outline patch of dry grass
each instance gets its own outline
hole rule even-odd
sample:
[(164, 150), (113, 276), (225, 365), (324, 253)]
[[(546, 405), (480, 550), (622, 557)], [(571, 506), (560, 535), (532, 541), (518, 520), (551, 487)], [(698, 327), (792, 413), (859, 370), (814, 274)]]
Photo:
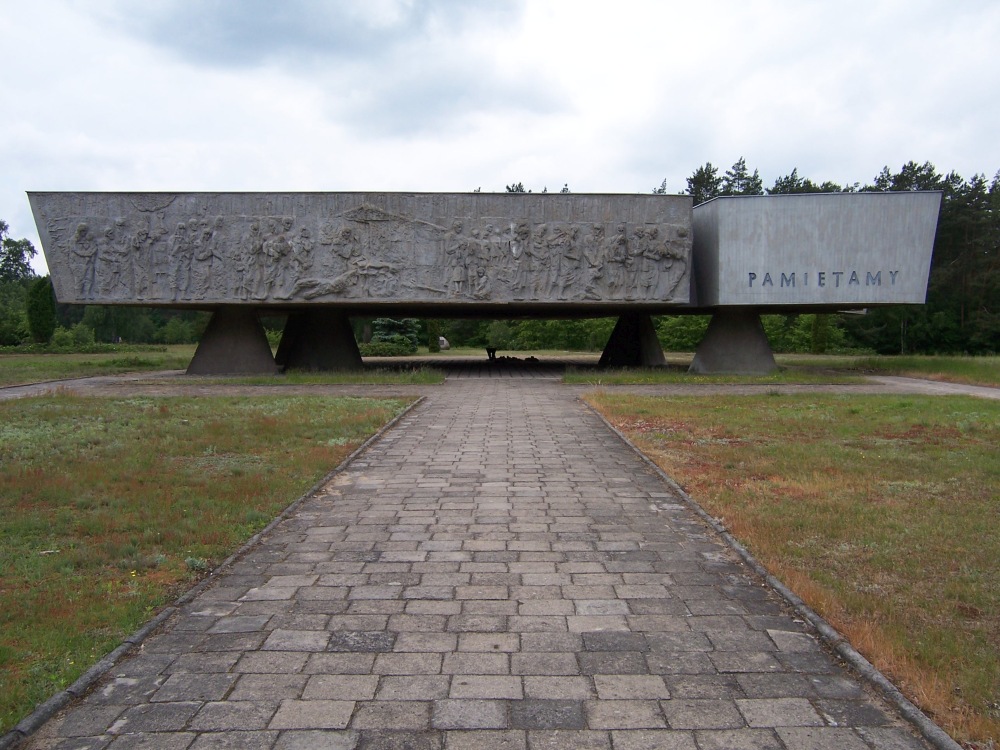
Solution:
[(955, 737), (984, 743), (1000, 738), (1000, 460), (1000, 403), (969, 398), (827, 395), (688, 398), (661, 398), (597, 392), (587, 399), (678, 482), (710, 513), (720, 518), (763, 564), (850, 639), (853, 644)]

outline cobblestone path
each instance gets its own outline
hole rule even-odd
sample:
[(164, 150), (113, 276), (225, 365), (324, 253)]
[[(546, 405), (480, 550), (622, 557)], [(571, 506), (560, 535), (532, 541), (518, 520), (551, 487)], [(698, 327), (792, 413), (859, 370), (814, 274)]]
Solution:
[(643, 462), (574, 397), (574, 390), (546, 381), (468, 379), (433, 389), (423, 403), (181, 611), (134, 656), (120, 663), (87, 699), (45, 726), (31, 741), (35, 748), (336, 748), (340, 750), (640, 750), (781, 749), (790, 750), (913, 750), (926, 747), (828, 656), (813, 638)]

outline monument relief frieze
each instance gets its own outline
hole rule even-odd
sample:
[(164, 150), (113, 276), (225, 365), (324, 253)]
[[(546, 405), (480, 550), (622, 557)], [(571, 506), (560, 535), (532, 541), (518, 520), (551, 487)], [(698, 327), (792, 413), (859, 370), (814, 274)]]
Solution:
[(361, 193), (222, 194), (192, 193), (31, 193), (30, 197), (58, 297), (62, 302), (193, 306), (225, 304), (277, 305), (307, 303), (576, 303), (625, 301), (685, 304), (689, 298), (691, 239), (690, 199), (676, 196), (449, 194)]

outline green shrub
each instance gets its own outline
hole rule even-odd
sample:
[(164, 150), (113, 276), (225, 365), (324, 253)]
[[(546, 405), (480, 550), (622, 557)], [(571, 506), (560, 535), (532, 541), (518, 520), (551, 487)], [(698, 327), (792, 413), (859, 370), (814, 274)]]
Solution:
[(366, 344), (359, 344), (359, 349), (362, 356), (377, 356), (381, 357), (398, 356), (406, 356), (415, 353), (416, 349), (407, 341), (405, 339), (397, 341), (385, 341), (373, 342)]

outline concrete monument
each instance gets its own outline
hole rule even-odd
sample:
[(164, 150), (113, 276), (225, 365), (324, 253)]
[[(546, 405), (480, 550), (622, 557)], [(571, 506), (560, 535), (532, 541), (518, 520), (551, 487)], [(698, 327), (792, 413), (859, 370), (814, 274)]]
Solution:
[[(362, 363), (347, 320), (349, 315), (525, 317), (620, 316), (601, 361), (608, 365), (657, 365), (664, 361), (649, 315), (682, 312), (712, 312), (713, 321), (691, 368), (697, 371), (769, 371), (775, 364), (758, 318), (761, 312), (832, 310), (924, 301), (940, 193), (870, 193), (721, 198), (692, 209), (689, 196), (639, 195), (437, 193), (105, 193), (32, 192), (29, 197), (58, 300), (73, 304), (146, 305), (210, 310), (215, 314), (188, 371), (202, 373), (274, 371), (280, 367), (327, 369), (358, 367)], [(287, 323), (275, 362), (258, 319), (260, 313), (287, 313)]]

